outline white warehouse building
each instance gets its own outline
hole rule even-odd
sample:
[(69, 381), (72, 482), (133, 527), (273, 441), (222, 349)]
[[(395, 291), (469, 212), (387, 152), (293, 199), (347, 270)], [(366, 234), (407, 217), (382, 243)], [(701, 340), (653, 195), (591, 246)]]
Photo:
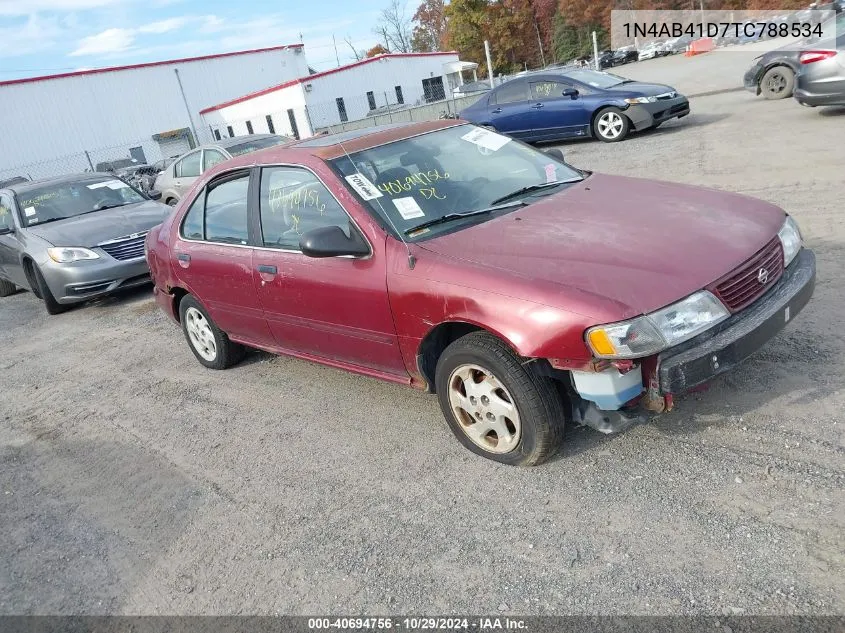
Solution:
[(200, 111), (209, 106), (267, 86), (307, 76), (309, 72), (302, 44), (110, 68), (105, 68), (0, 82), (0, 119), (4, 123), (0, 139), (0, 179), (23, 174), (35, 178), (95, 168), (101, 162), (132, 158), (148, 163), (185, 152), (196, 144), (211, 141), (209, 129), (203, 124)]
[(464, 82), (463, 71), (471, 71), (474, 77), (477, 64), (459, 61), (457, 52), (434, 52), (430, 53), (388, 53), (322, 72), (303, 76), (203, 109), (201, 113), (204, 124), (216, 139), (252, 133), (274, 133), (303, 138), (329, 127), (389, 112), (393, 112), (443, 100)]

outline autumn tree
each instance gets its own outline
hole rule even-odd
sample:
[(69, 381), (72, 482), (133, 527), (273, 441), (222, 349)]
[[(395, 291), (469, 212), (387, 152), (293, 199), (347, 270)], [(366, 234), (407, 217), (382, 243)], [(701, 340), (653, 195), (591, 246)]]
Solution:
[(417, 9), (412, 18), (413, 27), (411, 44), (414, 51), (423, 52), (439, 51), (444, 49), (447, 29), (447, 25), (444, 0), (424, 0)]
[(448, 47), (457, 50), (463, 59), (480, 63), (479, 71), (482, 76), (486, 76), (486, 67), (482, 63), (485, 58), (484, 47), (483, 43), (486, 37), (489, 3), (485, 0), (451, 0), (449, 4), (445, 6), (444, 11), (448, 25), (446, 42)]
[(377, 44), (365, 52), (365, 58), (370, 58), (375, 56), (384, 54), (388, 54), (390, 51), (380, 44)]

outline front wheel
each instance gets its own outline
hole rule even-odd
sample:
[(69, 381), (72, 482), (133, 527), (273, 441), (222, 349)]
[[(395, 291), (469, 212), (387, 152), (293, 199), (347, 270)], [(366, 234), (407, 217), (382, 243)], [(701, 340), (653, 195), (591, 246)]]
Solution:
[(533, 466), (546, 461), (558, 448), (563, 439), (564, 417), (562, 401), (551, 378), (539, 374), (532, 363), (525, 364), (504, 342), (485, 332), (474, 332), (463, 337), (449, 345), (438, 360), (435, 379), (440, 406), (450, 428), (459, 441), (473, 453), (508, 465)]
[(243, 358), (245, 351), (242, 345), (231, 342), (225, 332), (219, 329), (198, 301), (192, 295), (186, 295), (179, 304), (180, 320), (184, 334), (189, 346), (199, 362), (207, 368), (216, 369), (225, 369), (237, 363)]
[(44, 301), (47, 312), (51, 315), (55, 315), (60, 314), (69, 310), (71, 306), (58, 303), (52, 293), (39, 269), (34, 264), (32, 267), (32, 273), (38, 291), (37, 295)]
[(618, 108), (612, 107), (601, 110), (595, 118), (593, 124), (593, 131), (595, 136), (600, 140), (604, 142), (617, 142), (623, 140), (628, 134), (630, 127), (630, 123), (627, 117)]
[(764, 75), (760, 81), (760, 88), (762, 96), (768, 100), (776, 100), (791, 97), (794, 87), (795, 75), (791, 69), (783, 66), (777, 66), (768, 70)]

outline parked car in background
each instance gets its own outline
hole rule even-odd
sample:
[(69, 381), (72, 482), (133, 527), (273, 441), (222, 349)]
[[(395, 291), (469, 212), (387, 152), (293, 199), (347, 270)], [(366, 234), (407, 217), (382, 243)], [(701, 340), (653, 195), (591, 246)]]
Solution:
[(695, 40), (690, 35), (684, 35), (677, 38), (670, 38), (664, 45), (664, 52), (669, 55), (681, 53), (685, 52), (688, 46)]
[[(763, 54), (754, 59), (754, 63), (746, 72), (743, 78), (744, 87), (748, 90), (767, 99), (781, 99), (793, 96), (795, 86), (796, 76), (801, 69), (800, 56), (803, 49), (819, 47), (828, 50), (836, 48), (836, 44), (831, 41), (824, 43), (818, 38), (814, 37), (803, 41), (800, 45), (793, 43)], [(845, 14), (836, 17), (822, 27), (825, 32), (845, 34)]]
[(108, 172), (112, 173), (120, 169), (144, 164), (139, 161), (135, 158), (129, 157), (130, 158), (116, 159), (117, 160), (99, 162), (96, 164), (95, 171), (100, 173), (104, 173)]
[(529, 142), (552, 140), (570, 137), (592, 136), (605, 142), (621, 141), (631, 132), (655, 127), (672, 118), (681, 118), (689, 114), (689, 101), (669, 86), (636, 82), (610, 73), (578, 68), (551, 72), (540, 71), (502, 84), (459, 114), (461, 118)]
[(641, 61), (658, 57), (664, 56), (668, 54), (664, 48), (665, 44), (665, 40), (656, 40), (649, 43), (639, 50), (638, 56), (638, 60)]
[(114, 291), (150, 282), (144, 251), (144, 239), (148, 230), (163, 221), (170, 212), (170, 208), (145, 196), (112, 175), (89, 173), (16, 184), (0, 189), (0, 296), (6, 296), (21, 288), (28, 289), (44, 301), (48, 314), (57, 314), (76, 304)]
[[(553, 152), (542, 152), (495, 132), (454, 120), (366, 128), (313, 138), (228, 161), (205, 174), (190, 198), (146, 237), (156, 302), (182, 328), (189, 349), (204, 367), (223, 370), (243, 359), (245, 346), (298, 357), (436, 393), (448, 425), (459, 441), (475, 454), (510, 465), (535, 465), (554, 455), (563, 439), (565, 424), (585, 424), (609, 433), (646, 419), (643, 411), (671, 411), (674, 396), (730, 370), (776, 335), (810, 301), (815, 281), (815, 257), (803, 245), (797, 224), (777, 205), (717, 190), (579, 171)], [(414, 429), (408, 427), (408, 451), (413, 450)]]
[(626, 46), (614, 51), (612, 59), (612, 65), (615, 66), (623, 65), (632, 62), (637, 62), (639, 54), (634, 46)]
[[(820, 45), (801, 52), (800, 59), (801, 68), (796, 78), (796, 88), (794, 94), (795, 99), (802, 105), (816, 107), (816, 106), (845, 105), (845, 29), (837, 31), (839, 34), (834, 41), (828, 41), (828, 46)], [(844, 13), (839, 17), (845, 17)]]
[(263, 134), (256, 134), (245, 136), (228, 138), (198, 147), (179, 157), (158, 175), (154, 184), (154, 190), (161, 192), (163, 203), (173, 206), (179, 201), (199, 176), (213, 166), (230, 158), (287, 142), (292, 139), (279, 135)]
[(2, 188), (21, 183), (28, 182), (30, 179), (24, 176), (15, 176), (4, 180), (0, 180), (0, 188)]
[[(599, 69), (609, 68), (614, 66), (614, 50), (605, 50), (599, 52), (598, 60), (599, 64)], [(591, 66), (592, 64), (592, 58), (589, 58), (588, 61)]]

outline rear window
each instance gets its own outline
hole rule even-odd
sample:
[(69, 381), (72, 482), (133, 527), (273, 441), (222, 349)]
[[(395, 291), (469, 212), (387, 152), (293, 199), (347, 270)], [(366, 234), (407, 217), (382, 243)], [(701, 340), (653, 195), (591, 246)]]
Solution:
[(251, 140), (248, 140), (238, 144), (230, 146), (225, 149), (234, 157), (281, 144), (287, 141), (286, 137), (278, 136), (274, 136)]

